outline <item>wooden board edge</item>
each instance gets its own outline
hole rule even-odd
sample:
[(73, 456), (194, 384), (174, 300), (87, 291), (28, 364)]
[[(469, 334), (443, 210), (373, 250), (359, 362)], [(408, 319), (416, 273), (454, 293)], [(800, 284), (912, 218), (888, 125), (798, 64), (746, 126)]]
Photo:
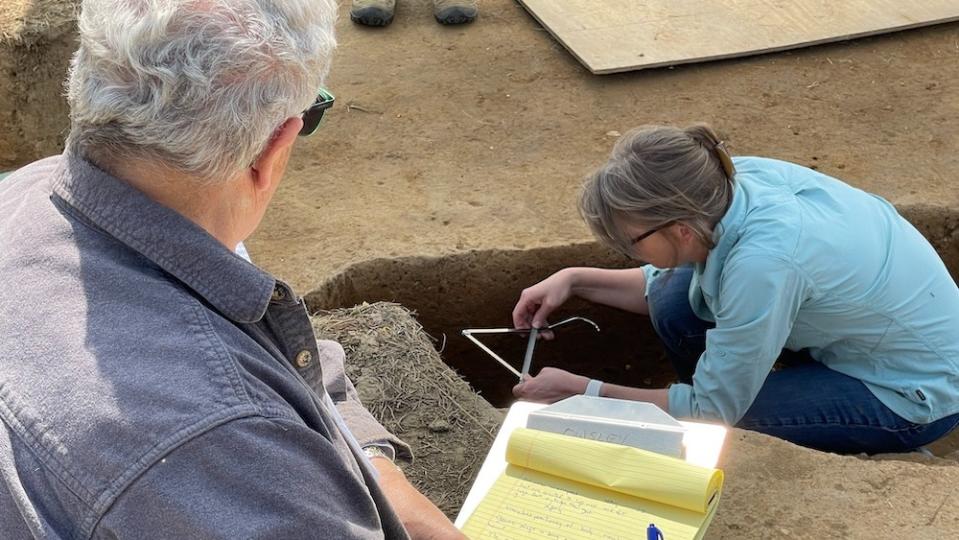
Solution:
[(885, 34), (889, 34), (937, 25), (951, 23), (959, 21), (959, 15), (929, 21), (925, 21), (837, 36), (833, 36), (817, 40), (790, 44), (758, 50), (737, 52), (663, 62), (649, 63), (641, 63), (625, 66), (605, 67), (601, 64), (592, 62), (580, 56), (544, 23), (533, 11), (528, 8), (523, 0), (517, 0), (550, 34), (559, 43), (586, 68), (594, 75), (603, 75), (681, 65), (747, 57), (847, 41)]
[[(524, 0), (516, 0), (525, 10), (531, 16), (536, 20), (538, 24), (550, 34), (554, 41), (562, 45), (582, 66), (587, 68), (593, 74), (605, 74), (596, 71), (594, 67), (584, 58), (577, 53), (562, 40), (559, 35), (554, 32), (551, 27), (546, 24), (533, 9), (528, 6)], [(644, 67), (639, 68), (625, 68), (618, 71), (609, 71), (606, 73), (612, 73), (624, 71), (628, 71), (638, 69), (647, 69)]]

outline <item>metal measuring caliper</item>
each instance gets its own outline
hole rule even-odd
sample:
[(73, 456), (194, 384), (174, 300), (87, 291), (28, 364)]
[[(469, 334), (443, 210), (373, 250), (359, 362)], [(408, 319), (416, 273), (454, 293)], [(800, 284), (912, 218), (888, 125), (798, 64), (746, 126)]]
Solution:
[[(539, 333), (545, 330), (551, 330), (569, 323), (577, 321), (582, 321), (589, 324), (599, 333), (600, 329), (595, 322), (583, 317), (571, 317), (545, 327), (524, 329), (516, 328), (497, 328), (463, 329), (461, 333), (494, 359), (515, 375), (522, 381), (525, 376), (529, 374), (534, 350)], [(507, 334), (505, 333), (529, 334), (521, 373), (476, 338), (473, 334)]]

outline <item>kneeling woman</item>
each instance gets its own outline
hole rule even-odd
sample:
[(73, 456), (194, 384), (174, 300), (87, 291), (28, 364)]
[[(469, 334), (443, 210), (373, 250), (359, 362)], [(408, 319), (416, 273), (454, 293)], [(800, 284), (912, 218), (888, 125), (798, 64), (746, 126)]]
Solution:
[[(887, 201), (805, 167), (768, 158), (730, 157), (714, 133), (705, 125), (682, 129), (654, 126), (633, 130), (617, 143), (608, 162), (587, 179), (580, 203), (581, 213), (595, 235), (604, 243), (650, 265), (632, 269), (566, 268), (524, 291), (512, 314), (516, 327), (543, 327), (549, 314), (573, 295), (649, 316), (677, 371), (679, 382), (666, 389), (642, 389), (602, 383), (549, 367), (515, 387), (515, 396), (548, 403), (578, 393), (654, 402), (676, 417), (711, 419), (769, 434), (809, 447), (841, 453), (907, 452), (948, 434), (959, 422), (959, 290), (931, 245)], [(772, 370), (779, 358), (788, 366)]]

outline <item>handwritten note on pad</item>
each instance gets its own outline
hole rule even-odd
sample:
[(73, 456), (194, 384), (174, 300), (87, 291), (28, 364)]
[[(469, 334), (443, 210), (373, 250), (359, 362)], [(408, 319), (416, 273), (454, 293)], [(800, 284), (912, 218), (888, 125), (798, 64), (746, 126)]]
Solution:
[(522, 428), (512, 432), (507, 449), (508, 466), (467, 521), (462, 531), (473, 540), (562, 539), (621, 539), (642, 537), (649, 523), (656, 523), (667, 540), (700, 539), (718, 506), (723, 479), (722, 471), (689, 464), (682, 460), (634, 448)]

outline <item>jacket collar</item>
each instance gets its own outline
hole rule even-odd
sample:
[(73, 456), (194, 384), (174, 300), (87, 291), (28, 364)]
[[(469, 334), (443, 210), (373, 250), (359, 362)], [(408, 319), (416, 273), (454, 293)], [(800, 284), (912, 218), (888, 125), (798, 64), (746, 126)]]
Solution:
[(65, 152), (53, 180), (53, 192), (87, 220), (123, 244), (141, 254), (194, 291), (225, 316), (239, 323), (250, 323), (260, 320), (266, 311), (276, 283), (273, 277), (235, 254), (206, 231), (182, 215), (154, 201), (132, 186), (78, 157)]

